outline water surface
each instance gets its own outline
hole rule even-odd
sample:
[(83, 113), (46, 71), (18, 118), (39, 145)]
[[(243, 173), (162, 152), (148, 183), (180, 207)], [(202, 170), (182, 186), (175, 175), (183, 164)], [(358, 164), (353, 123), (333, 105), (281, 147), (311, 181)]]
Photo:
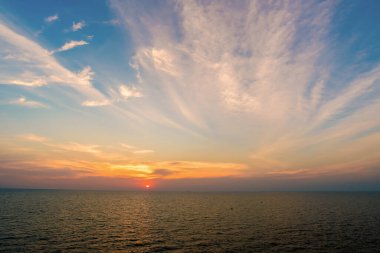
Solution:
[(0, 190), (0, 252), (97, 252), (101, 251), (142, 252), (160, 252), (164, 251), (183, 252), (377, 252), (380, 248), (380, 193), (179, 193), (80, 191), (30, 190)]

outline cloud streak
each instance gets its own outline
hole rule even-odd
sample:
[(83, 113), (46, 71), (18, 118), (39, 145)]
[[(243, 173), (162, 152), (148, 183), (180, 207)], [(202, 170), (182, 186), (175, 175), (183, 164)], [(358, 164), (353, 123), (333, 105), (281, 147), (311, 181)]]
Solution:
[(73, 41), (66, 42), (63, 46), (58, 49), (52, 52), (58, 52), (67, 51), (73, 49), (73, 48), (85, 45), (88, 45), (88, 42), (82, 40), (80, 41), (75, 41), (71, 40)]
[(9, 104), (19, 105), (22, 106), (36, 108), (48, 108), (48, 106), (40, 102), (26, 99), (25, 97), (20, 97), (19, 99), (9, 102)]

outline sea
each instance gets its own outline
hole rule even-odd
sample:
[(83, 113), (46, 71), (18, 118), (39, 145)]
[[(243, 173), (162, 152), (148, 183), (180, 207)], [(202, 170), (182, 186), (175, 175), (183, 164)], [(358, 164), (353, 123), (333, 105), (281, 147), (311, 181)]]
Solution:
[(380, 252), (380, 192), (280, 192), (226, 193), (174, 192), (77, 191), (70, 190), (0, 190), (0, 252)]

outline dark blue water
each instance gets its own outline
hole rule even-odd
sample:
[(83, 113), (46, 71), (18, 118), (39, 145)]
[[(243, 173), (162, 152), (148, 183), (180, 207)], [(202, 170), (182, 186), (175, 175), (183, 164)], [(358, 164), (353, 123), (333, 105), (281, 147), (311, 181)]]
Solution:
[(0, 190), (0, 252), (118, 252), (160, 252), (164, 251), (185, 252), (380, 252), (380, 193), (179, 193), (133, 192), (72, 191), (28, 190)]

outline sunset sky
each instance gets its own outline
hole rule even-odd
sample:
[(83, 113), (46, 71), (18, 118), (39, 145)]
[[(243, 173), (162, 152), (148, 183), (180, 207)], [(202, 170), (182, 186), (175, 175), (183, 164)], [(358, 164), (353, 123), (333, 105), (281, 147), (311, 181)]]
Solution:
[(375, 1), (161, 1), (97, 1), (0, 0), (0, 187), (98, 189), (144, 189), (148, 183), (151, 190), (243, 190), (380, 190), (380, 1)]

